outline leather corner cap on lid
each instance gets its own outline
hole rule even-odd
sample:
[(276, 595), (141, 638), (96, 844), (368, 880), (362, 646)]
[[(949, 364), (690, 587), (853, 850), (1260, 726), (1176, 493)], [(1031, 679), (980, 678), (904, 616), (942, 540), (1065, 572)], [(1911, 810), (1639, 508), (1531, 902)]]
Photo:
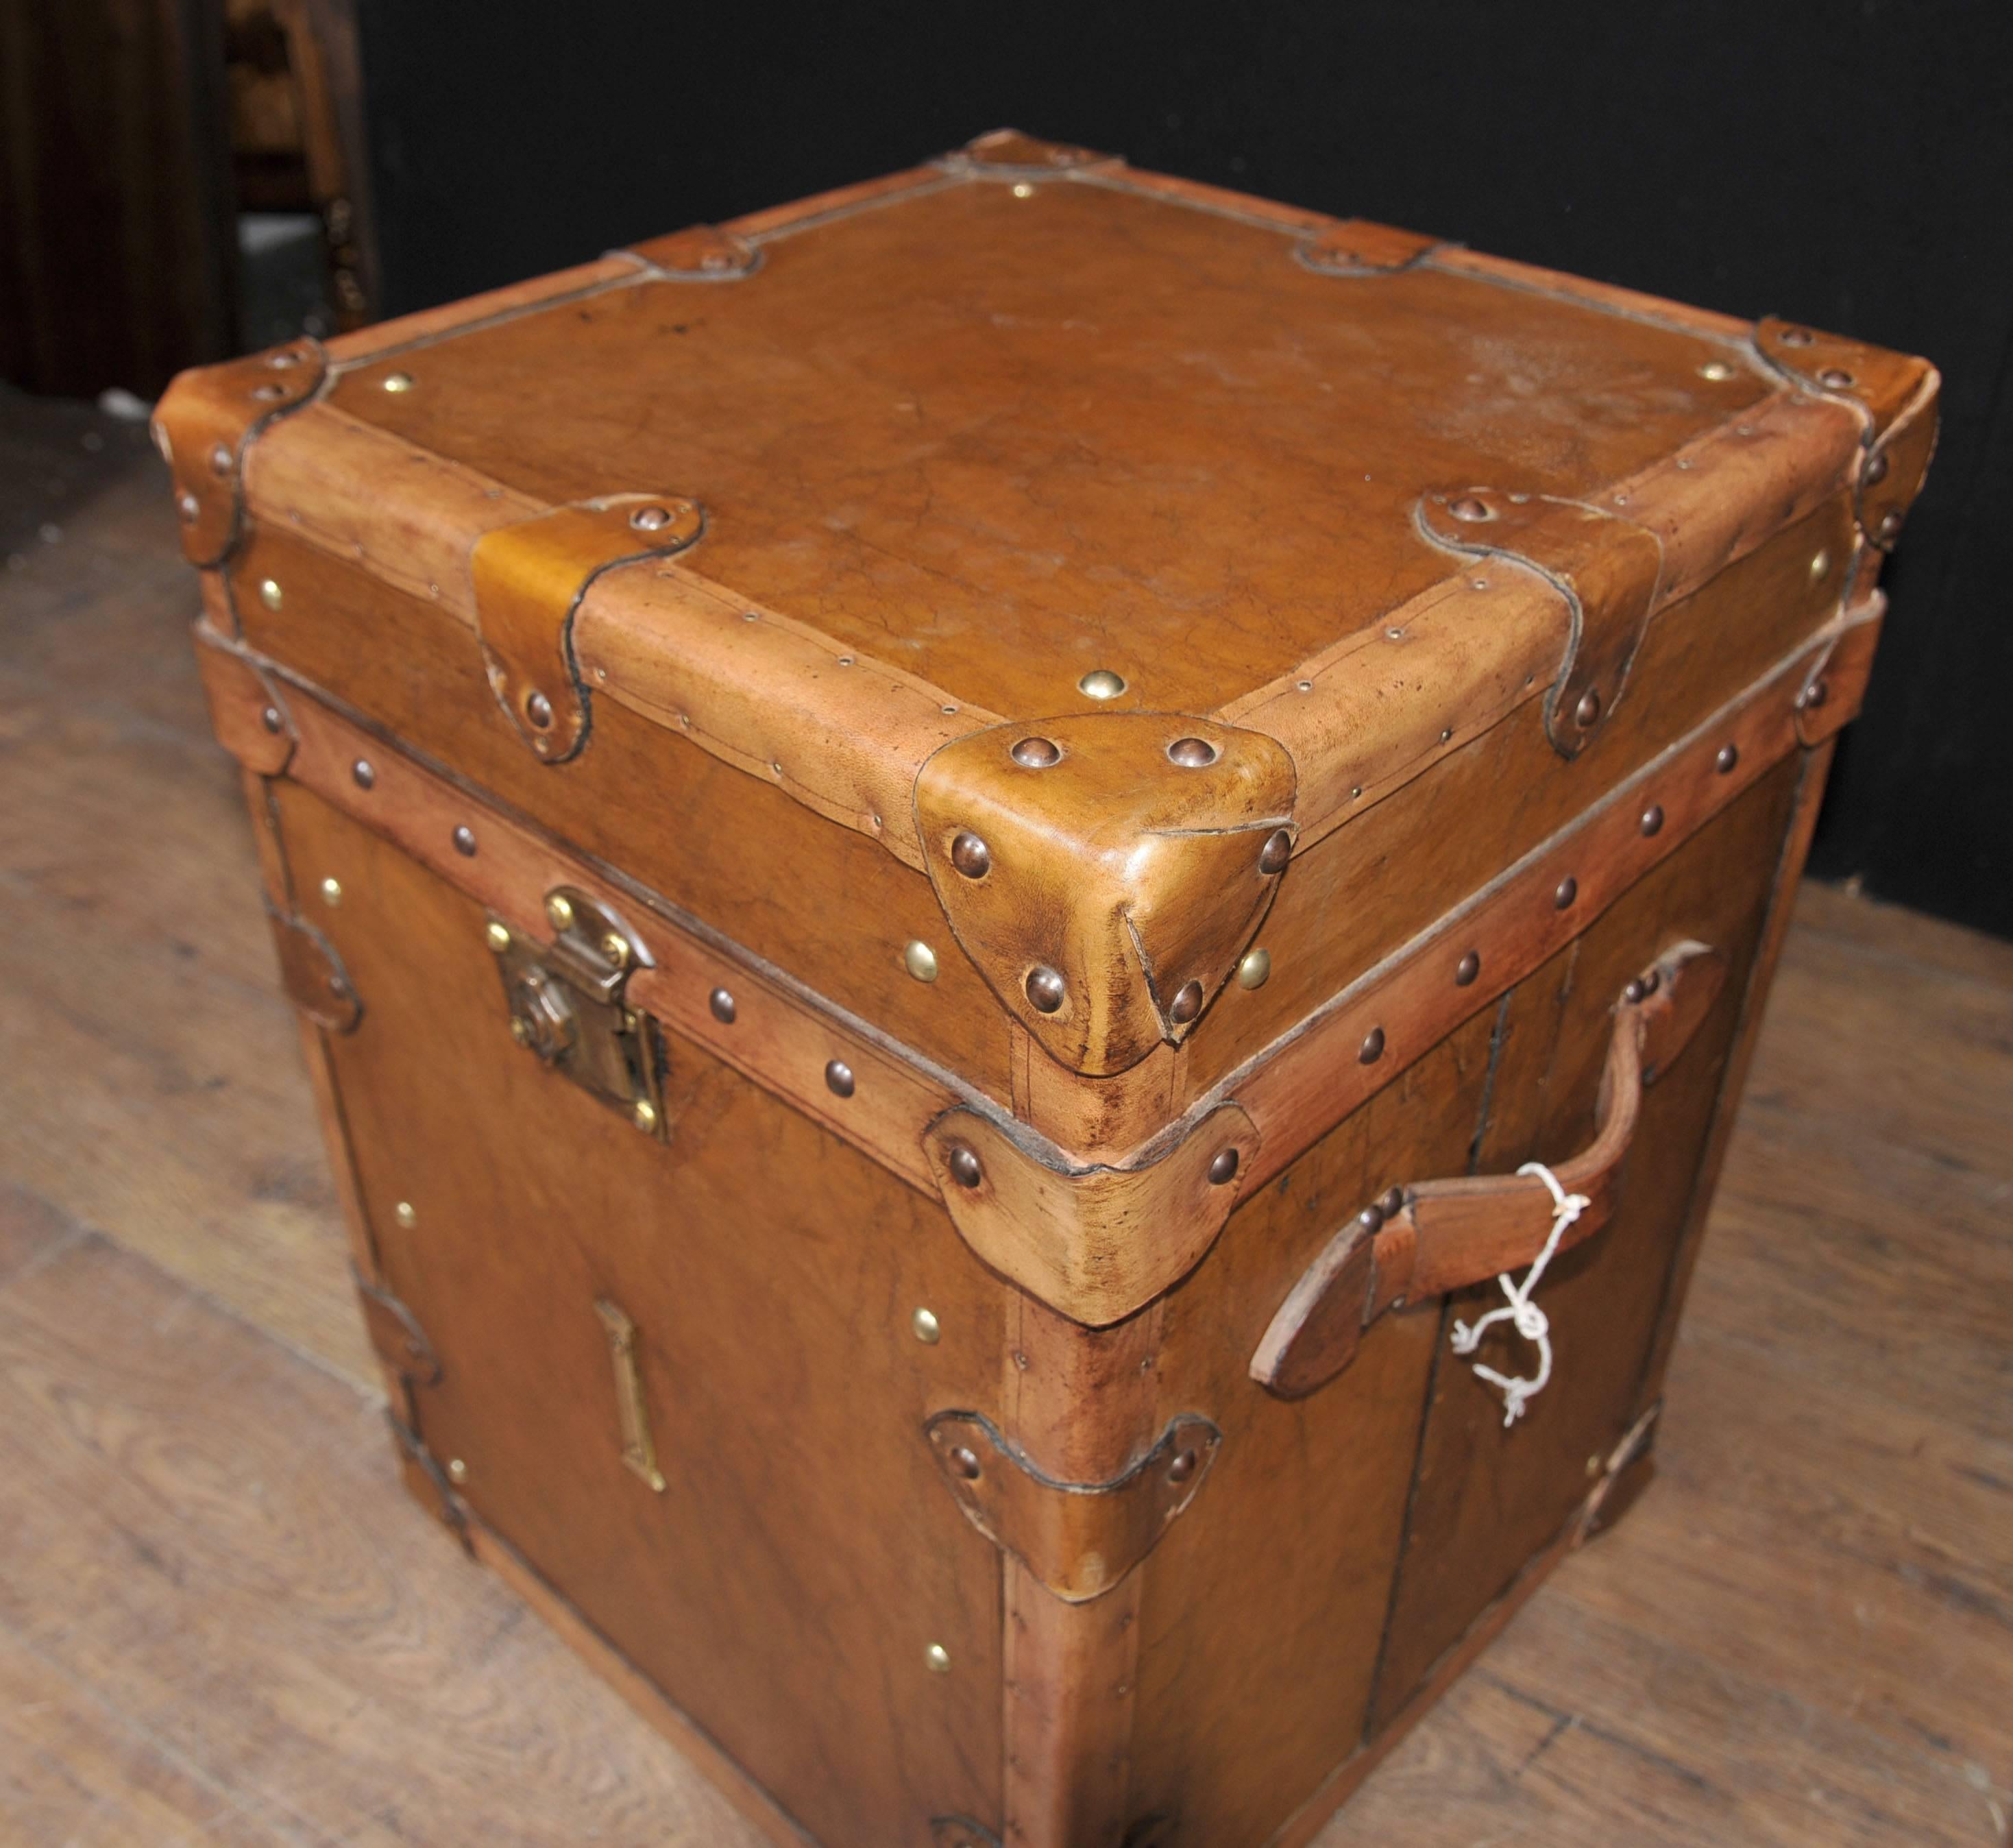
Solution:
[(1072, 1071), (1101, 1076), (1128, 1069), (1163, 1039), (1179, 1044), (1207, 1010), (1267, 910), (1292, 851), (1295, 770), (1285, 749), (1271, 737), (1184, 715), (1113, 712), (1024, 722), (974, 732), (940, 747), (924, 763), (915, 785), (915, 813), (927, 870), (956, 938), (1004, 1004), (1049, 1056)]

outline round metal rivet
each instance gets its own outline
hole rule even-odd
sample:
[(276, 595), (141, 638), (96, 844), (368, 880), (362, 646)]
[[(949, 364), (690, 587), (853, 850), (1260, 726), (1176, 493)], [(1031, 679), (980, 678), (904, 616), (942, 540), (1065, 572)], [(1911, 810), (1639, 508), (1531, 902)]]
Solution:
[(657, 1122), (657, 1113), (654, 1106), (649, 1099), (635, 1100), (632, 1111), (632, 1119), (637, 1128), (647, 1133), (654, 1131)]
[(269, 611), (279, 612), (284, 603), (283, 588), (276, 580), (268, 577), (260, 581), (258, 592), (260, 602)]
[(352, 768), (352, 779), (358, 787), (366, 791), (373, 788), (377, 779), (374, 768), (367, 760), (359, 759), (353, 763)]
[(1778, 337), (1782, 344), (1794, 346), (1807, 346), (1811, 344), (1814, 338), (1811, 331), (1800, 327), (1792, 327), (1780, 329)]
[(533, 725), (542, 730), (549, 727), (553, 721), (553, 710), (549, 698), (541, 691), (535, 689), (527, 696), (524, 704), (526, 716)]
[(466, 824), (456, 826), (452, 833), (451, 840), (455, 850), (463, 857), (473, 857), (477, 853), (477, 843), (473, 830)]
[(1573, 877), (1568, 876), (1562, 881), (1557, 888), (1554, 895), (1555, 908), (1561, 910), (1570, 907), (1577, 898), (1577, 881)]
[(1642, 985), (1646, 995), (1654, 995), (1661, 986), (1661, 971), (1653, 965), (1645, 974), (1642, 979)]
[(605, 959), (619, 969), (627, 967), (631, 954), (631, 946), (627, 939), (618, 932), (610, 931), (603, 935), (600, 940), (599, 949)]
[(1381, 1057), (1385, 1049), (1386, 1042), (1385, 1031), (1380, 1027), (1375, 1027), (1364, 1038), (1359, 1049), (1359, 1062), (1366, 1064), (1374, 1063)]
[(946, 1154), (946, 1165), (953, 1178), (960, 1185), (969, 1189), (976, 1189), (984, 1179), (982, 1167), (976, 1152), (967, 1145), (960, 1142), (952, 1144)]
[(324, 903), (331, 907), (339, 906), (342, 896), (342, 888), (338, 881), (333, 877), (327, 877), (320, 882), (320, 895)]
[(925, 1663), (931, 1672), (940, 1675), (949, 1674), (951, 1666), (950, 1657), (946, 1650), (939, 1644), (931, 1643), (925, 1651)]
[(1820, 582), (1829, 574), (1831, 562), (1828, 550), (1822, 549), (1813, 555), (1809, 563), (1808, 573), (1810, 579), (1813, 583)]
[(1289, 831), (1282, 828), (1276, 831), (1268, 838), (1258, 860), (1258, 868), (1261, 874), (1271, 876), (1282, 871), (1289, 863), (1293, 849), (1293, 838)]
[(1110, 670), (1098, 669), (1085, 674), (1078, 683), (1078, 690), (1088, 697), (1101, 701), (1117, 697), (1126, 691), (1127, 683), (1122, 677)]
[(935, 953), (929, 945), (918, 940), (911, 940), (904, 946), (903, 962), (908, 974), (922, 982), (933, 982), (938, 978), (939, 964)]
[(1573, 716), (1575, 724), (1583, 729), (1590, 727), (1599, 718), (1602, 706), (1601, 696), (1598, 690), (1590, 688), (1582, 695), (1575, 707)]
[(967, 1446), (960, 1446), (954, 1448), (947, 1453), (946, 1460), (953, 1473), (964, 1480), (974, 1481), (979, 1478), (982, 1472), (982, 1467), (978, 1454)]
[(709, 998), (709, 1008), (714, 1018), (724, 1024), (732, 1024), (735, 1019), (737, 1010), (735, 997), (725, 987), (717, 987), (712, 990)]
[(1642, 813), (1639, 823), (1642, 833), (1647, 836), (1652, 836), (1660, 831), (1664, 822), (1664, 813), (1661, 805), (1653, 804)]
[(514, 1042), (521, 1046), (528, 1047), (531, 1043), (531, 1031), (529, 1024), (520, 1017), (513, 1016), (510, 1021), (510, 1031)]
[(1014, 761), (1024, 767), (1040, 768), (1051, 766), (1059, 760), (1062, 754), (1059, 748), (1050, 740), (1039, 736), (1021, 738), (1012, 748), (1010, 755)]
[(1647, 991), (1643, 981), (1639, 978), (1629, 980), (1625, 986), (1624, 999), (1631, 1004), (1639, 1003), (1644, 999)]
[(1189, 737), (1176, 740), (1167, 747), (1167, 755), (1171, 761), (1182, 767), (1205, 767), (1216, 761), (1220, 753), (1217, 747), (1208, 741), (1198, 738)]
[(1862, 481), (1866, 484), (1875, 485), (1884, 480), (1889, 471), (1890, 457), (1885, 450), (1874, 453), (1868, 459), (1862, 472)]
[(1360, 1210), (1357, 1217), (1359, 1226), (1365, 1231), (1373, 1235), (1381, 1229), (1386, 1222), (1386, 1214), (1382, 1203), (1372, 1203)]
[(1496, 516), (1487, 503), (1475, 495), (1461, 496), (1448, 504), (1448, 510), (1456, 519), (1469, 523), (1488, 522)]
[(1397, 1216), (1403, 1210), (1405, 1203), (1403, 1189), (1395, 1185), (1389, 1189), (1381, 1196), (1378, 1203), (1387, 1219)]
[(466, 1481), (468, 1472), (467, 1466), (463, 1460), (457, 1457), (449, 1460), (447, 1466), (447, 1474), (454, 1482), (459, 1483)]
[(968, 830), (956, 834), (951, 844), (950, 856), (953, 865), (961, 875), (974, 881), (985, 878), (990, 867), (990, 852), (982, 838)]
[(510, 949), (512, 943), (512, 935), (507, 926), (499, 921), (492, 920), (486, 925), (485, 935), (488, 947), (495, 953), (500, 953)]
[(1167, 1015), (1169, 1021), (1177, 1025), (1186, 1024), (1197, 1018), (1203, 1007), (1204, 992), (1200, 981), (1191, 980), (1177, 991), (1168, 1008)]
[(1737, 745), (1729, 743), (1722, 747), (1715, 757), (1715, 767), (1721, 774), (1730, 773), (1739, 763), (1739, 752)]
[(1239, 985), (1247, 989), (1254, 989), (1264, 985), (1269, 978), (1272, 962), (1269, 953), (1261, 946), (1247, 952), (1238, 965), (1237, 977)]
[(1226, 1147), (1217, 1153), (1212, 1160), (1207, 1172), (1211, 1185), (1223, 1185), (1235, 1178), (1240, 1164), (1239, 1152), (1234, 1147)]
[(1823, 706), (1829, 697), (1828, 682), (1821, 676), (1811, 681), (1801, 695), (1798, 703), (1804, 710), (1813, 710)]
[(938, 1317), (928, 1307), (918, 1307), (911, 1314), (911, 1328), (916, 1339), (927, 1345), (936, 1345), (940, 1339), (941, 1330)]
[(1891, 541), (1898, 535), (1903, 527), (1904, 517), (1899, 509), (1890, 509), (1882, 516), (1876, 530), (1878, 538)]
[(275, 402), (286, 396), (285, 388), (275, 382), (267, 381), (253, 388), (251, 395), (256, 399), (266, 402)]
[(575, 918), (574, 906), (563, 893), (554, 892), (548, 896), (545, 906), (547, 916), (555, 931), (563, 931), (570, 928)]
[(1698, 368), (1700, 376), (1711, 381), (1721, 382), (1733, 377), (1733, 368), (1722, 362), (1715, 360), (1706, 363)]
[(670, 523), (670, 510), (661, 506), (650, 505), (637, 509), (631, 514), (629, 522), (632, 528), (643, 531), (659, 531)]
[(411, 1231), (417, 1226), (417, 1212), (410, 1203), (401, 1200), (396, 1203), (394, 1209), (394, 1215), (396, 1224), (402, 1229)]
[(268, 706), (263, 709), (260, 715), (262, 725), (270, 734), (278, 735), (284, 724), (283, 717), (277, 707)]
[(227, 445), (219, 445), (213, 449), (210, 457), (211, 465), (214, 472), (220, 475), (227, 474), (232, 467), (234, 459), (231, 451)]
[(385, 391), (395, 395), (402, 394), (412, 389), (414, 381), (410, 374), (401, 371), (388, 374), (382, 381), (382, 389)]
[(1471, 985), (1478, 978), (1481, 965), (1481, 960), (1477, 951), (1471, 949), (1462, 956), (1457, 965), (1454, 978), (1457, 986)]
[(1200, 1460), (1197, 1453), (1192, 1449), (1184, 1449), (1171, 1460), (1167, 1471), (1167, 1478), (1170, 1482), (1178, 1485), (1185, 1482), (1194, 1475)]
[(200, 511), (200, 504), (196, 496), (191, 492), (184, 492), (177, 499), (177, 507), (182, 518), (188, 523), (194, 523), (198, 517)]
[(1010, 189), (1012, 196), (1017, 199), (1026, 199), (1034, 196), (1036, 190), (1033, 185), (1025, 182), (1014, 183)]
[(825, 1068), (824, 1075), (827, 1087), (835, 1095), (842, 1098), (849, 1098), (854, 1095), (856, 1082), (853, 1070), (844, 1061), (835, 1059), (828, 1062)]
[(1843, 368), (1830, 367), (1822, 371), (1818, 374), (1819, 383), (1831, 389), (1844, 390), (1855, 383), (1854, 374)]
[(1024, 981), (1024, 989), (1032, 1006), (1044, 1014), (1053, 1014), (1063, 1006), (1067, 992), (1064, 978), (1057, 970), (1044, 966), (1038, 966), (1029, 972)]

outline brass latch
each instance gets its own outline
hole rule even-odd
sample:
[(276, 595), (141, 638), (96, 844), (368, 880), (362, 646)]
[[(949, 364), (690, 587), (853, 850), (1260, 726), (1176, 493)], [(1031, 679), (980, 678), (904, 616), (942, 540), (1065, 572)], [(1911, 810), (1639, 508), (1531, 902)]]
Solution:
[(653, 1020), (626, 1004), (624, 990), (631, 970), (646, 956), (624, 920), (602, 903), (575, 888), (559, 888), (545, 899), (545, 911), (556, 935), (549, 944), (527, 938), (493, 916), (488, 924), (488, 944), (497, 957), (514, 1039), (549, 1067), (626, 1115), (645, 1133), (661, 1137), (662, 1046)]

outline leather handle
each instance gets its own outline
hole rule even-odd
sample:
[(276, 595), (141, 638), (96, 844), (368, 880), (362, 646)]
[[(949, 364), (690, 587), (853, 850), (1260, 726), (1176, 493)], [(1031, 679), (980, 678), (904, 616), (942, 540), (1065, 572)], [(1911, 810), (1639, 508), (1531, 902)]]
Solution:
[[(1393, 1189), (1340, 1229), (1299, 1279), (1270, 1324), (1249, 1365), (1251, 1377), (1278, 1396), (1299, 1399), (1326, 1383), (1352, 1361), (1364, 1329), (1389, 1308), (1462, 1289), (1533, 1263), (1550, 1236), (1554, 1196), (1537, 1176), (1510, 1174), (1434, 1179)], [(1682, 942), (1667, 950), (1625, 986), (1614, 1009), (1614, 1026), (1596, 1102), (1595, 1135), (1585, 1148), (1553, 1170), (1564, 1191), (1584, 1196), (1589, 1203), (1564, 1231), (1557, 1249), (1565, 1250), (1600, 1231), (1613, 1212), (1621, 1172), (1639, 1118), (1643, 1092), (1674, 1061), (1710, 1009), (1725, 980), (1725, 956), (1701, 943)]]

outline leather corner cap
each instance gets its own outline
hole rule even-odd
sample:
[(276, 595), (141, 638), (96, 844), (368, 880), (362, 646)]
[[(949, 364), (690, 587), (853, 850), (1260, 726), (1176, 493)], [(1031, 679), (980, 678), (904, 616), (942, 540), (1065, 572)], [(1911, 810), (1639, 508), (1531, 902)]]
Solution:
[(1007, 1007), (1052, 1058), (1078, 1073), (1107, 1076), (1135, 1065), (1161, 1039), (1178, 1044), (1206, 1012), (1268, 909), (1292, 850), (1295, 769), (1285, 749), (1271, 737), (1188, 716), (1110, 711), (994, 727), (948, 742), (927, 759), (915, 784), (915, 812), (926, 867), (955, 937)]

